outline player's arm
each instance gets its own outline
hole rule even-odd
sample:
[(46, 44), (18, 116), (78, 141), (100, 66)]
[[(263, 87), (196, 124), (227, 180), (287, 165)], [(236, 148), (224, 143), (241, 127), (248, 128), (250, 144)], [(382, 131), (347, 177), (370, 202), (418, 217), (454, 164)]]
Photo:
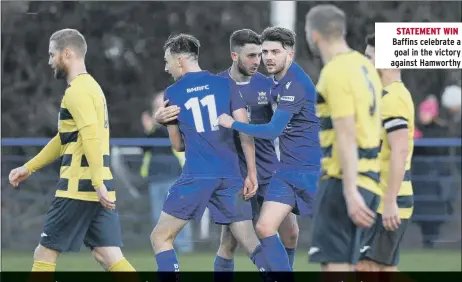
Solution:
[[(240, 94), (234, 82), (230, 82), (230, 110), (235, 120), (240, 123), (248, 125), (249, 121), (247, 115), (245, 107), (246, 107), (245, 103)], [(239, 132), (241, 144), (246, 160), (248, 175), (250, 177), (256, 181), (257, 172), (256, 171), (255, 146), (253, 137), (246, 134)]]
[(61, 142), (60, 138), (59, 133), (54, 137), (53, 137), (43, 149), (31, 160), (24, 164), (24, 167), (29, 171), (27, 172), (32, 173), (42, 168), (52, 162), (56, 160), (60, 155)]
[(184, 140), (183, 139), (181, 133), (177, 124), (168, 124), (167, 127), (169, 135), (169, 136), (173, 149), (178, 152), (184, 152), (185, 150)]
[[(241, 124), (243, 123), (235, 122), (232, 124), (232, 128), (238, 131), (260, 138), (274, 140), (279, 136), (295, 114), (299, 113), (306, 101), (305, 95), (306, 91), (303, 86), (295, 81), (294, 81), (289, 84), (288, 89), (286, 86), (283, 93), (280, 98), (280, 102), (269, 123), (261, 125)], [(314, 97), (314, 85), (311, 90)]]
[(353, 115), (348, 115), (348, 116), (333, 118), (333, 125), (337, 138), (337, 149), (341, 166), (343, 179), (344, 193), (349, 195), (353, 190), (357, 191), (357, 182), (358, 162), (356, 138), (355, 120)]
[[(176, 152), (183, 152), (185, 151), (185, 147), (184, 140), (182, 136), (179, 128), (177, 119), (180, 107), (179, 109), (179, 107), (175, 105), (170, 105), (169, 107), (170, 96), (171, 94), (168, 88), (165, 90), (164, 101), (164, 107), (172, 108), (176, 108), (178, 109), (178, 113), (174, 114), (174, 118), (166, 120), (162, 120), (167, 127), (168, 132), (170, 141), (171, 141), (172, 147)], [(156, 121), (158, 120), (156, 116)], [(157, 117), (157, 112), (156, 115)]]
[(406, 161), (409, 153), (408, 140), (409, 132), (408, 125), (408, 121), (405, 117), (405, 108), (399, 103), (393, 103), (391, 93), (383, 98), (383, 107), (382, 114), (383, 126), (387, 133), (387, 137), (390, 148), (390, 156), (388, 184), (386, 192), (384, 196), (385, 201), (389, 201), (396, 202), (401, 184), (404, 178)]
[(364, 200), (359, 192), (357, 187), (358, 167), (358, 148), (356, 140), (355, 105), (354, 95), (346, 76), (342, 79), (336, 77), (327, 80), (330, 82), (325, 98), (330, 108), (333, 127), (336, 134), (336, 139), (337, 151), (341, 168), (343, 181), (343, 192), (347, 205), (349, 215), (356, 225), (363, 227), (370, 227), (374, 221), (374, 213), (365, 205)]
[[(241, 132), (239, 134), (242, 148), (245, 156), (247, 167), (248, 174), (253, 176), (257, 176), (256, 168), (255, 147), (254, 142), (254, 138)], [(246, 111), (244, 108), (240, 108), (233, 111), (233, 118), (237, 121), (243, 124), (248, 124), (248, 120)]]
[(90, 166), (92, 186), (96, 189), (100, 188), (103, 184), (103, 156), (100, 135), (97, 128), (98, 120), (96, 110), (91, 96), (85, 93), (79, 93), (77, 89), (70, 88), (66, 91), (65, 100), (65, 105), (71, 114), (79, 132), (79, 137), (82, 141), (84, 154)]
[[(356, 133), (355, 110), (354, 94), (350, 88), (348, 80), (344, 77), (334, 77), (330, 75), (327, 80), (329, 84), (324, 96), (330, 108), (333, 128), (336, 134), (336, 143), (343, 179), (343, 184), (344, 194), (348, 195), (357, 190), (358, 156), (357, 154), (358, 148), (356, 141)], [(329, 73), (325, 73), (324, 75), (329, 75)]]
[(237, 120), (233, 122), (231, 127), (235, 130), (248, 135), (263, 139), (267, 139), (274, 140), (279, 136), (290, 121), (292, 117), (291, 113), (281, 110), (277, 109), (273, 115), (270, 123), (257, 125), (245, 123), (238, 121)]

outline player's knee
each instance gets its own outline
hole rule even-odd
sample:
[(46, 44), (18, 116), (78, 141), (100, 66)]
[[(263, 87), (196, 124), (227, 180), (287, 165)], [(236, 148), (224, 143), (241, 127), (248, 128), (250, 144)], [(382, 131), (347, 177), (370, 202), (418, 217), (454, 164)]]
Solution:
[(55, 263), (60, 253), (58, 251), (47, 248), (39, 244), (36, 248), (34, 252), (34, 257), (33, 255), (34, 261), (42, 261), (51, 263)]
[(281, 234), (281, 239), (285, 247), (294, 248), (296, 247), (299, 235), (299, 228), (297, 223), (289, 228), (282, 230), (281, 229), (280, 236)]
[(262, 221), (258, 221), (255, 227), (256, 232), (260, 239), (261, 238), (265, 238), (273, 235), (276, 234), (276, 231), (272, 225), (266, 222)]
[(218, 255), (225, 258), (230, 258), (234, 257), (235, 252), (238, 246), (238, 244), (236, 240), (232, 240), (232, 239), (227, 238), (225, 239), (220, 240), (220, 244), (218, 252)]
[(174, 237), (174, 236), (172, 232), (168, 229), (159, 228), (156, 226), (151, 233), (150, 237), (151, 243), (154, 249), (166, 243), (172, 243), (173, 245)]

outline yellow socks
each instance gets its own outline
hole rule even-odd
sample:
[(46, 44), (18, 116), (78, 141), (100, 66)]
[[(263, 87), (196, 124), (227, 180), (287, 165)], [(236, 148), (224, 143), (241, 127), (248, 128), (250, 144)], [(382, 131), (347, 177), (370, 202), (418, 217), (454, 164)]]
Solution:
[(126, 259), (127, 258), (122, 258), (122, 259), (118, 261), (111, 266), (109, 267), (108, 271), (113, 272), (134, 272), (136, 271), (133, 267)]
[(32, 272), (54, 272), (56, 268), (56, 264), (42, 261), (34, 261), (32, 269)]

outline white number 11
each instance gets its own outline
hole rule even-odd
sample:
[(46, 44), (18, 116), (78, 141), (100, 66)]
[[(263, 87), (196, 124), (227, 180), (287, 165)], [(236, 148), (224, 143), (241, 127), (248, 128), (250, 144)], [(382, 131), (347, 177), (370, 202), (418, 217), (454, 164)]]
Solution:
[[(199, 133), (205, 132), (203, 120), (201, 110), (199, 103), (199, 99), (197, 97), (193, 97), (188, 100), (185, 104), (186, 109), (190, 110), (191, 108), (196, 130)], [(204, 107), (207, 107), (208, 111), (209, 119), (212, 131), (215, 131), (219, 129), (217, 121), (217, 113), (215, 100), (214, 95), (208, 95), (200, 100), (200, 104)]]

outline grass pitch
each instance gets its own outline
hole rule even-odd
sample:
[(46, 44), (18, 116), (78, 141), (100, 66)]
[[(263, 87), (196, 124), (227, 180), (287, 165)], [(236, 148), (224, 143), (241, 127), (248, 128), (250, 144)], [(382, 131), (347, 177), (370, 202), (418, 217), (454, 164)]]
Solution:
[[(400, 271), (461, 271), (461, 255), (460, 250), (449, 251), (447, 250), (417, 250), (409, 251), (407, 250), (402, 252), (399, 267)], [(64, 254), (58, 259), (56, 271), (104, 271), (101, 267), (92, 257), (90, 252), (83, 247), (81, 253), (74, 253)], [(190, 254), (178, 254), (181, 271), (213, 271), (215, 253), (192, 253)], [(26, 253), (2, 252), (2, 271), (30, 271), (33, 263), (32, 252)], [(132, 251), (127, 250), (124, 254), (137, 271), (155, 271), (157, 267), (154, 255), (151, 251)], [(295, 271), (319, 271), (320, 269), (318, 265), (307, 264), (307, 250), (297, 250), (296, 259), (294, 265)], [(256, 271), (255, 267), (247, 257), (240, 252), (235, 259), (235, 271)]]

